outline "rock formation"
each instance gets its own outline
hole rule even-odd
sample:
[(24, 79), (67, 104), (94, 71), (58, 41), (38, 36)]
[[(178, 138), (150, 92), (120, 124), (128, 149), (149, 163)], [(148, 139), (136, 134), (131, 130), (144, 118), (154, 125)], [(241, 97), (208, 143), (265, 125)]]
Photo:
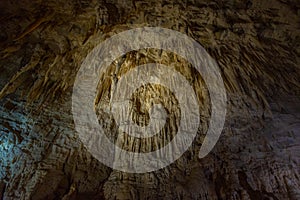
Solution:
[[(13, 0), (2, 0), (0, 4), (0, 91), (0, 199), (184, 199), (300, 199), (300, 49), (300, 2), (296, 0), (247, 1), (233, 0), (226, 1), (190, 0), (153, 0), (149, 1), (129, 0), (115, 0), (111, 1), (97, 0), (49, 0), (45, 1)], [(112, 117), (102, 109), (109, 102), (113, 81), (138, 65), (150, 62), (158, 62), (167, 65), (174, 64), (179, 72), (188, 79), (197, 93), (202, 118), (199, 133), (191, 148), (179, 159), (167, 167), (157, 171), (143, 174), (131, 174), (111, 169), (100, 162), (89, 153), (81, 142), (75, 129), (72, 114), (72, 89), (76, 74), (87, 54), (97, 45), (106, 39), (125, 30), (146, 26), (156, 26), (175, 30), (185, 34), (197, 41), (218, 63), (227, 92), (227, 113), (225, 125), (221, 136), (213, 151), (203, 159), (197, 158), (210, 115), (209, 93), (200, 75), (195, 73), (187, 61), (170, 52), (153, 49), (146, 49), (126, 54), (111, 65), (108, 72), (99, 77), (99, 85), (95, 105), (99, 122), (106, 122), (105, 130), (107, 135), (114, 139), (118, 138), (116, 125)], [(174, 96), (164, 87), (147, 85), (132, 95), (132, 105), (135, 122), (140, 125), (147, 124), (149, 120), (149, 106), (152, 101), (171, 102), (166, 108), (171, 114), (166, 128), (161, 133), (164, 137), (150, 141), (139, 140), (139, 144), (146, 144), (143, 150), (132, 149), (132, 138), (125, 138), (126, 144), (123, 148), (132, 151), (148, 151), (158, 147), (153, 144), (157, 142), (164, 144), (169, 142), (176, 133), (174, 128), (180, 112)]]

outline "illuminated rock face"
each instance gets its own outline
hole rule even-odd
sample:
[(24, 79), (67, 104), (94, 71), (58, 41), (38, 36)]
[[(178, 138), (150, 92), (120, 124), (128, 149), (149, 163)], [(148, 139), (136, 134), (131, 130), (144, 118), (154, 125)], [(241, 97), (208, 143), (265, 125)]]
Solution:
[[(237, 1), (177, 1), (115, 1), (110, 3), (79, 1), (38, 1), (33, 2), (24, 0), (1, 2), (0, 65), (0, 98), (0, 199), (183, 199), (300, 199), (300, 134), (300, 124), (299, 13), (300, 6), (299, 1)], [(209, 94), (201, 77), (194, 74), (192, 69), (185, 60), (169, 52), (162, 52), (152, 49), (129, 53), (110, 66), (111, 71), (99, 77), (100, 83), (95, 105), (99, 121), (107, 123), (106, 134), (114, 140), (118, 137), (113, 119), (102, 110), (107, 104), (113, 90), (111, 74), (124, 74), (132, 67), (149, 62), (159, 62), (167, 65), (174, 64), (178, 65), (178, 69), (192, 84), (197, 93), (201, 114), (204, 118), (201, 123), (199, 134), (191, 148), (179, 159), (168, 167), (155, 172), (144, 174), (129, 174), (113, 170), (100, 163), (84, 148), (75, 131), (71, 110), (72, 87), (76, 73), (82, 61), (90, 50), (106, 38), (124, 30), (144, 26), (157, 26), (176, 30), (186, 34), (200, 43), (219, 64), (227, 91), (228, 101), (226, 123), (221, 137), (214, 149), (208, 156), (200, 160), (197, 156), (207, 125), (207, 120), (210, 115)], [(172, 102), (167, 109), (172, 111), (169, 123), (170, 128), (166, 128), (164, 134), (169, 136), (159, 142), (163, 144), (168, 142), (174, 133), (179, 113), (176, 100), (165, 88), (148, 86), (148, 91), (139, 90), (132, 96), (132, 105), (136, 124), (147, 124), (149, 120), (148, 109), (152, 101), (160, 101), (156, 97), (161, 95), (164, 103), (168, 98)], [(154, 140), (149, 143), (141, 141), (146, 151), (151, 150), (158, 141)], [(127, 150), (132, 150), (130, 140), (125, 138)], [(152, 100), (146, 96), (155, 96)]]

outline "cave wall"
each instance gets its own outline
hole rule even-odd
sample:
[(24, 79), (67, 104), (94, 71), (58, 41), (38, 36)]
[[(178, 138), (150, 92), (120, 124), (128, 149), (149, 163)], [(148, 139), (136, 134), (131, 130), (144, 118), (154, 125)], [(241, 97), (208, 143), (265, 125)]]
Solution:
[[(105, 1), (86, 1), (82, 0), (70, 1), (10, 1), (0, 1), (0, 77), (0, 132), (0, 199), (300, 199), (300, 134), (300, 111), (299, 26), (300, 5), (298, 0), (246, 1), (233, 0), (229, 1), (127, 1), (123, 0)], [(107, 167), (98, 161), (87, 151), (76, 133), (71, 110), (72, 98), (72, 88), (76, 74), (84, 58), (95, 46), (114, 34), (134, 27), (157, 26), (172, 29), (186, 34), (200, 43), (219, 65), (226, 88), (228, 101), (226, 121), (222, 135), (212, 152), (203, 159), (197, 159), (197, 153), (201, 144), (201, 136), (181, 158), (169, 166), (158, 171), (144, 174), (131, 174), (117, 171)], [(129, 54), (119, 60), (122, 69), (152, 60), (166, 63), (179, 62), (168, 53), (163, 59), (156, 50)], [(97, 107), (105, 106), (105, 98), (111, 93), (109, 81), (104, 80), (99, 89), (103, 94), (103, 101), (98, 102)], [(195, 85), (203, 100), (203, 106), (209, 95), (201, 86)], [(179, 71), (187, 78), (191, 72), (184, 70), (184, 60)], [(99, 119), (107, 118), (104, 113), (99, 112)], [(209, 114), (209, 108), (204, 107), (203, 114)], [(135, 61), (140, 55), (144, 55), (144, 60)], [(111, 128), (106, 131), (113, 134)]]

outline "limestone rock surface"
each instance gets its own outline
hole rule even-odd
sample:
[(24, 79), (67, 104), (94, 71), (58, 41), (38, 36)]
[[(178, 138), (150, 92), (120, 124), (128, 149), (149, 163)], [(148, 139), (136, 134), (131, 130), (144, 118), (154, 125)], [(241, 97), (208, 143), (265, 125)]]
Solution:
[[(97, 0), (35, 0), (2, 0), (0, 4), (0, 185), (0, 199), (189, 199), (290, 199), (295, 200), (300, 199), (300, 18), (300, 2), (296, 0), (245, 1), (235, 0), (226, 1), (190, 0), (181, 1), (159, 0), (142, 1), (138, 0), (115, 0), (111, 1)], [(172, 53), (155, 49), (145, 49), (127, 54), (117, 59), (104, 74), (99, 75), (99, 82), (95, 104), (98, 120), (106, 125), (105, 132), (118, 145), (130, 151), (149, 151), (169, 142), (176, 133), (176, 125), (180, 112), (176, 99), (166, 88), (148, 85), (134, 93), (131, 101), (134, 122), (142, 126), (149, 122), (149, 106), (154, 102), (161, 102), (171, 114), (167, 125), (161, 132), (161, 137), (150, 140), (135, 140), (127, 136), (118, 141), (117, 127), (112, 117), (105, 110), (113, 91), (113, 83), (132, 68), (150, 62), (157, 62), (173, 66), (190, 82), (197, 94), (201, 116), (201, 127), (191, 148), (179, 159), (169, 166), (158, 171), (142, 174), (130, 174), (111, 169), (97, 160), (86, 149), (76, 133), (72, 113), (72, 89), (76, 74), (86, 56), (94, 47), (113, 35), (122, 31), (145, 26), (155, 26), (167, 28), (181, 32), (196, 40), (218, 63), (227, 92), (227, 113), (225, 125), (220, 139), (210, 154), (202, 159), (198, 158), (199, 149), (208, 126), (208, 120), (211, 113), (209, 92), (201, 76), (197, 74), (186, 60)], [(142, 150), (132, 148), (134, 142), (144, 146)]]

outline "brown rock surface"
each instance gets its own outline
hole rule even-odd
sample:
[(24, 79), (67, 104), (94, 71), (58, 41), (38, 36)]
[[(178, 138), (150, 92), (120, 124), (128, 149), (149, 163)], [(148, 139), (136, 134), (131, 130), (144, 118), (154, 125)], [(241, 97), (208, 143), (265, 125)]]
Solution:
[[(5, 0), (0, 2), (0, 90), (0, 199), (180, 199), (300, 199), (300, 69), (299, 65), (300, 53), (300, 4), (298, 0), (246, 1), (199, 1), (195, 0), (179, 1), (127, 1), (123, 0), (105, 1), (65, 0), (29, 1)], [(159, 51), (152, 49), (129, 53), (118, 60), (119, 72), (115, 63), (111, 65), (109, 72), (121, 75), (127, 72), (131, 67), (152, 61), (178, 65), (178, 69), (192, 84), (197, 93), (203, 119), (199, 134), (192, 147), (178, 160), (166, 168), (146, 174), (132, 174), (120, 172), (107, 167), (95, 159), (84, 147), (75, 131), (71, 108), (72, 88), (76, 73), (83, 60), (93, 47), (112, 35), (131, 28), (145, 26), (157, 26), (176, 30), (186, 34), (200, 43), (219, 64), (227, 91), (228, 103), (225, 127), (218, 143), (209, 155), (200, 160), (198, 154), (210, 113), (208, 92), (200, 76), (193, 75), (193, 71), (186, 61), (169, 52)], [(148, 107), (142, 104), (150, 100), (146, 97), (152, 94), (163, 94), (163, 99), (170, 98), (174, 104), (169, 109), (174, 111), (170, 121), (170, 129), (165, 129), (167, 135), (178, 115), (176, 111), (176, 100), (163, 88), (149, 86), (149, 92), (137, 91), (132, 101), (137, 123), (148, 123)], [(112, 119), (101, 108), (106, 105), (111, 93), (112, 78), (102, 75), (96, 104), (99, 121), (104, 120), (111, 126), (106, 128), (106, 134), (116, 138), (116, 127)], [(144, 148), (151, 149), (156, 141), (152, 141)], [(167, 142), (169, 137), (159, 142)]]

